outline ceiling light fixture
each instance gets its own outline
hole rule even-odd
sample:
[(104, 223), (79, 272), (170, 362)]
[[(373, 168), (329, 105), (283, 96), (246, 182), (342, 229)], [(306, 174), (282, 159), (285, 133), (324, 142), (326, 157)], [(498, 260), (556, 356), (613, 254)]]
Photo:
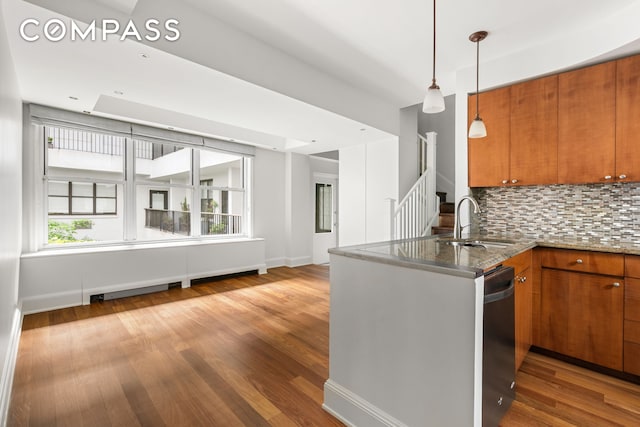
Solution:
[(437, 86), (435, 72), (436, 74), (436, 0), (433, 0), (433, 71), (432, 84), (427, 90), (423, 105), (423, 112), (431, 114), (441, 112), (445, 110), (445, 102), (439, 86)]
[(482, 138), (487, 136), (487, 133), (485, 125), (479, 114), (479, 42), (485, 39), (488, 34), (486, 31), (479, 31), (469, 35), (469, 40), (476, 43), (477, 52), (476, 75), (476, 115), (470, 126), (468, 137), (471, 138)]

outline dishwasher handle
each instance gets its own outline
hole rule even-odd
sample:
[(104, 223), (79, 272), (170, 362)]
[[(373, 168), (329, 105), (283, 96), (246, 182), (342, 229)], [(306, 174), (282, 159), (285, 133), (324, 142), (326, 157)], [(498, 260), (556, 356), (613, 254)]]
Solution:
[(484, 304), (501, 300), (509, 297), (513, 295), (515, 287), (514, 284), (514, 276), (515, 276), (513, 267), (500, 267), (500, 268), (493, 270), (484, 277), (485, 281), (484, 286)]

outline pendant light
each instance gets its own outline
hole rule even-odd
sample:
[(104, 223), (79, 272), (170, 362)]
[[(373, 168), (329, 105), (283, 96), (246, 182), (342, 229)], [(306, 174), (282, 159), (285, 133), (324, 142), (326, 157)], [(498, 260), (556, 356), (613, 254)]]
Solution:
[(433, 71), (432, 84), (427, 90), (423, 105), (423, 113), (438, 113), (445, 110), (445, 104), (444, 99), (439, 87), (436, 83), (435, 71), (436, 59), (436, 0), (434, 0), (433, 3)]
[(485, 39), (488, 34), (486, 31), (479, 31), (469, 35), (469, 40), (475, 43), (477, 48), (476, 79), (476, 115), (470, 126), (468, 137), (471, 138), (482, 138), (487, 136), (487, 133), (485, 125), (479, 114), (479, 42)]

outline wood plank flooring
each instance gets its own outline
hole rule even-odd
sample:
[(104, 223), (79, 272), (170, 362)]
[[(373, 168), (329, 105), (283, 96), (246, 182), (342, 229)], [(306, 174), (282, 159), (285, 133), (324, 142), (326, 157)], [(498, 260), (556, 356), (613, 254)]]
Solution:
[[(328, 323), (329, 299), (328, 266), (308, 266), (299, 268), (275, 268), (265, 275), (241, 276), (159, 293), (25, 316), (8, 419), (8, 426), (338, 426), (343, 425), (322, 410), (323, 384), (328, 375)], [(517, 400), (503, 420), (501, 426), (640, 426), (640, 387), (530, 352), (517, 376)]]

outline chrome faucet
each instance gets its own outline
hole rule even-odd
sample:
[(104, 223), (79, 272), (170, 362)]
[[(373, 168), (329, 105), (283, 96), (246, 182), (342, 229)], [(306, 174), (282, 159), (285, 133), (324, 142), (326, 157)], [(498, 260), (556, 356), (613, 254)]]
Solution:
[[(476, 200), (472, 197), (467, 195), (462, 197), (457, 203), (454, 216), (455, 216), (454, 229), (454, 239), (460, 239), (462, 234), (462, 230), (463, 228), (460, 223), (460, 207), (463, 201), (468, 200), (473, 204), (474, 208), (474, 214), (478, 214), (482, 212), (481, 211), (479, 206)], [(468, 226), (472, 224), (466, 225)]]

